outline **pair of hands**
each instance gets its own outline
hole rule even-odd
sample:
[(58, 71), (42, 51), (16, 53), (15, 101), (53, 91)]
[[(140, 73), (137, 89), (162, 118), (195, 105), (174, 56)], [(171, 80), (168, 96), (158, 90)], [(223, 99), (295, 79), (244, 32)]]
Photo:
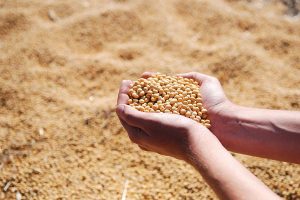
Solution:
[[(122, 124), (128, 133), (129, 138), (142, 149), (148, 151), (152, 151), (163, 155), (170, 156), (180, 159), (192, 164), (193, 151), (194, 147), (198, 145), (198, 141), (204, 140), (207, 135), (212, 134), (208, 129), (193, 120), (180, 115), (163, 113), (147, 113), (141, 112), (127, 105), (129, 85), (133, 82), (129, 80), (124, 80), (120, 87), (117, 104), (116, 112)], [(199, 82), (204, 107), (208, 110), (208, 114), (211, 120), (212, 125), (211, 130), (218, 129), (222, 119), (221, 114), (230, 103), (226, 97), (220, 84), (216, 78), (195, 72), (183, 74), (177, 75), (188, 78), (192, 78)], [(154, 73), (147, 72), (142, 75), (143, 78), (147, 78)]]
[[(196, 79), (199, 83), (204, 107), (208, 110), (209, 119), (211, 120), (211, 126), (210, 130), (195, 121), (180, 115), (175, 114), (157, 113), (147, 113), (141, 112), (127, 105), (128, 96), (127, 94), (131, 81), (123, 81), (119, 93), (118, 100), (117, 113), (120, 120), (132, 141), (140, 146), (141, 149), (177, 158), (186, 161), (197, 169), (208, 183), (221, 199), (279, 199), (279, 197), (269, 189), (258, 179), (246, 169), (236, 160), (232, 156), (224, 147), (242, 153), (280, 160), (299, 163), (299, 143), (300, 139), (299, 135), (300, 125), (298, 120), (300, 116), (298, 112), (264, 110), (265, 109), (252, 109), (240, 107), (232, 103), (227, 99), (219, 82), (216, 78), (202, 74), (191, 72), (193, 73), (181, 74), (179, 76)], [(153, 74), (145, 72), (142, 76), (146, 78)], [(218, 141), (221, 140), (222, 144)]]

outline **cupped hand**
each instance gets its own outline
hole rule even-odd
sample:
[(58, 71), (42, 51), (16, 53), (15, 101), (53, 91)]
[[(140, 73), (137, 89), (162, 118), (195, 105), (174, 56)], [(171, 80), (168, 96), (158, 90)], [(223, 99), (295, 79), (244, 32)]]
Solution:
[(191, 163), (191, 158), (193, 154), (193, 146), (198, 145), (197, 143), (206, 135), (211, 133), (208, 129), (193, 120), (177, 114), (157, 113), (149, 113), (141, 112), (125, 104), (129, 98), (127, 94), (131, 81), (127, 80), (122, 82), (119, 92), (116, 112), (122, 124), (126, 130), (130, 139), (144, 150), (152, 151), (160, 154), (174, 157)]
[[(219, 112), (221, 107), (225, 106), (230, 103), (230, 102), (225, 95), (222, 87), (218, 79), (214, 77), (203, 74), (196, 72), (188, 72), (190, 73), (177, 74), (177, 76), (194, 79), (195, 80), (199, 83), (200, 87), (199, 87), (202, 97), (203, 104), (206, 109), (211, 113), (213, 114)], [(142, 78), (147, 78), (155, 74), (157, 74), (153, 72), (146, 72), (142, 74)]]
[[(235, 104), (228, 100), (218, 79), (214, 77), (200, 73), (196, 72), (190, 72), (176, 75), (187, 78), (191, 78), (195, 80), (199, 83), (199, 87), (202, 97), (203, 105), (208, 111), (208, 118), (211, 122), (211, 126), (210, 130), (218, 137), (222, 134), (222, 130), (225, 117), (231, 111), (236, 109)], [(145, 72), (142, 76), (143, 78), (147, 78), (155, 74), (154, 72)]]
[(219, 111), (219, 108), (230, 102), (229, 101), (225, 95), (222, 87), (218, 79), (214, 77), (199, 73), (195, 72), (188, 72), (190, 73), (178, 74), (178, 76), (179, 76), (187, 78), (191, 78), (195, 80), (199, 83), (200, 87), (200, 90), (204, 107), (211, 113), (215, 113)]

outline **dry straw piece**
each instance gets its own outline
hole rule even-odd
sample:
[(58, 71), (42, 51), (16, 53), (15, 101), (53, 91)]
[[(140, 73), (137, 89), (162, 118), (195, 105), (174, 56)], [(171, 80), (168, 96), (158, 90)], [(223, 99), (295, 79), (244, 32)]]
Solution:
[(162, 74), (156, 74), (146, 79), (144, 78), (140, 78), (132, 83), (128, 92), (129, 97), (128, 104), (133, 107), (140, 111), (145, 112), (170, 113), (182, 115), (189, 118), (201, 123), (208, 128), (211, 128), (210, 120), (208, 120), (207, 110), (203, 106), (198, 82), (192, 79), (175, 76), (170, 76)]

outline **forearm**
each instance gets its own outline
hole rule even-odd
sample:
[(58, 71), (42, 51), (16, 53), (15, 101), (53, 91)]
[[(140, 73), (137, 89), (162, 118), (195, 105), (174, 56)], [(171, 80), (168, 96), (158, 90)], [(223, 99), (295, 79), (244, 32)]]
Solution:
[[(199, 143), (193, 147), (193, 151), (195, 152), (193, 162), (194, 167), (198, 170), (207, 182), (221, 199), (279, 199), (279, 197), (268, 188), (258, 179), (245, 168), (236, 160), (230, 154), (220, 143), (213, 135), (209, 136), (209, 134), (205, 139), (199, 140)], [(209, 146), (209, 148), (204, 148), (205, 146)]]
[[(286, 111), (271, 110), (250, 108), (238, 106), (231, 104), (223, 113), (219, 113), (222, 117), (222, 121), (219, 121), (218, 127), (213, 124), (212, 130), (226, 148), (232, 151), (240, 153), (290, 162), (300, 163), (300, 112)], [(218, 121), (217, 117), (213, 116), (211, 122)]]

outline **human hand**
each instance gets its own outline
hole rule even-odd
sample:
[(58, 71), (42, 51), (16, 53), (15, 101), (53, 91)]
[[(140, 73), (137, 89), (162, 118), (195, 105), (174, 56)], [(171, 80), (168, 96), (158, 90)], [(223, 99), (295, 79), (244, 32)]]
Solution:
[[(212, 125), (210, 129), (213, 133), (219, 137), (221, 133), (223, 128), (224, 120), (226, 120), (226, 115), (233, 110), (236, 109), (236, 106), (228, 100), (224, 93), (223, 89), (220, 83), (217, 78), (196, 72), (191, 72), (187, 73), (181, 74), (176, 75), (187, 78), (191, 78), (199, 82), (199, 86), (200, 92), (202, 96), (202, 101), (203, 105), (208, 111), (208, 117), (210, 120)], [(155, 74), (154, 72), (145, 72), (142, 76), (143, 78), (147, 78)]]
[(196, 146), (204, 146), (199, 144), (205, 141), (205, 137), (212, 134), (208, 129), (193, 120), (180, 115), (163, 113), (147, 113), (141, 112), (125, 104), (129, 98), (127, 94), (131, 81), (127, 80), (122, 82), (119, 92), (116, 112), (122, 124), (128, 133), (129, 138), (135, 143), (137, 144), (144, 150), (152, 151), (160, 154), (174, 157), (185, 161), (192, 164), (192, 159)]
[(214, 114), (220, 111), (220, 108), (229, 103), (229, 101), (226, 97), (224, 93), (223, 89), (218, 79), (214, 77), (203, 74), (196, 72), (188, 72), (190, 73), (178, 74), (178, 76), (179, 76), (187, 78), (191, 78), (195, 80), (199, 83), (200, 87), (200, 91), (202, 96), (202, 100), (204, 107), (208, 110), (210, 114)]
[[(159, 113), (149, 113), (141, 112), (127, 105), (126, 104), (129, 98), (127, 94), (131, 81), (123, 81), (119, 91), (117, 111), (118, 116), (122, 124), (128, 133), (131, 140), (145, 150), (150, 151), (184, 160), (193, 166), (198, 170), (206, 181), (214, 190), (220, 198), (233, 199), (238, 199), (242, 196), (250, 196), (249, 199), (260, 197), (267, 199), (277, 199), (276, 195), (270, 190), (252, 174), (248, 171), (237, 161), (230, 154), (210, 131), (199, 123), (183, 116), (175, 114)], [(187, 77), (192, 77), (201, 82), (200, 89), (202, 93), (203, 102), (210, 113), (218, 112), (221, 105), (224, 106), (228, 100), (227, 100), (219, 83), (216, 79), (210, 77), (192, 73), (192, 74), (181, 75)]]

